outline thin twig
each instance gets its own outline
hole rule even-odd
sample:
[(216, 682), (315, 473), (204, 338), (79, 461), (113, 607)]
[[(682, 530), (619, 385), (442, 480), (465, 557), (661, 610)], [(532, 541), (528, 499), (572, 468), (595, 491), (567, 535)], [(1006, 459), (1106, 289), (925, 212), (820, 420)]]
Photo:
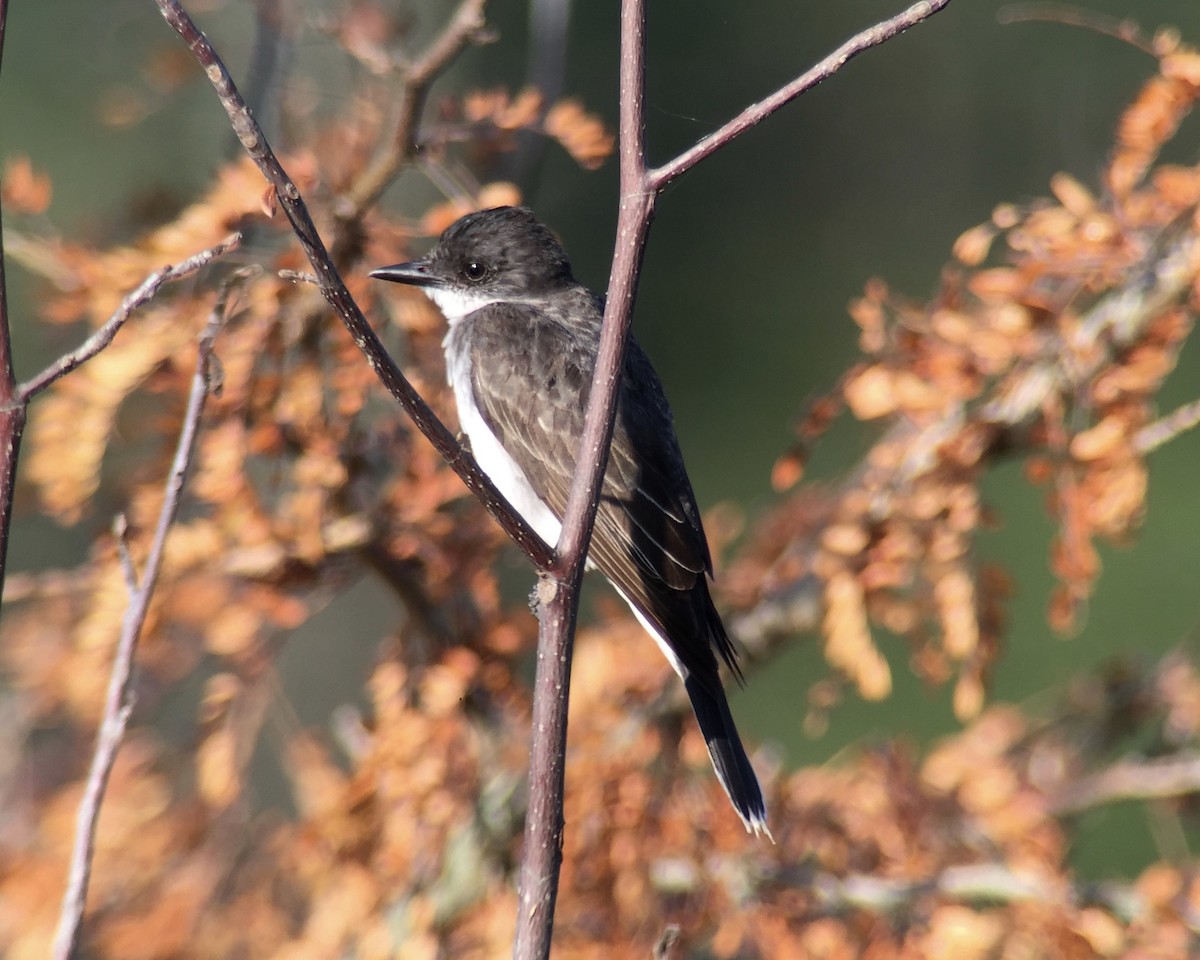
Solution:
[(124, 513), (118, 513), (114, 519), (112, 529), (116, 544), (119, 564), (127, 589), (131, 596), (139, 589), (137, 570), (128, 545), (128, 521)]
[[(5, 263), (2, 228), (0, 228), (0, 407), (7, 408), (11, 407), (15, 396), (15, 379), (12, 360), (11, 345), (6, 286)], [(0, 64), (2, 66), (8, 6), (8, 0), (0, 0)]]
[(163, 285), (195, 273), (215, 259), (235, 249), (241, 243), (242, 235), (236, 231), (217, 244), (190, 257), (176, 265), (163, 267), (148, 276), (139, 287), (127, 295), (107, 321), (76, 349), (61, 357), (41, 372), (22, 384), (18, 390), (18, 400), (25, 404), (59, 379), (91, 359), (108, 346), (136, 309), (153, 299)]
[[(1153, 906), (1134, 884), (1119, 882), (1082, 882), (1077, 885), (1053, 883), (1040, 874), (997, 862), (950, 865), (926, 878), (910, 879), (861, 873), (834, 875), (807, 865), (787, 865), (762, 879), (769, 886), (811, 891), (826, 911), (837, 913), (863, 909), (876, 914), (908, 914), (933, 895), (946, 901), (978, 906), (1032, 902), (1061, 905), (1075, 910), (1080, 904), (1098, 904), (1127, 924), (1142, 918), (1149, 919)], [(1190, 910), (1181, 917), (1191, 927), (1196, 928), (1197, 918)]]
[[(145, 570), (126, 610), (110, 677), (104, 712), (78, 814), (67, 885), (62, 904), (53, 949), (54, 960), (67, 960), (75, 954), (87, 895), (95, 843), (96, 828), (101, 804), (134, 703), (133, 671), (136, 649), (162, 565), (167, 536), (179, 507), (180, 496), (194, 452), (204, 407), (209, 391), (209, 373), (214, 341), (224, 314), (225, 291), (213, 309), (200, 340), (198, 356), (187, 407)], [(124, 526), (117, 525), (118, 539), (123, 540)], [(118, 549), (127, 557), (127, 546), (119, 542)]]
[(1102, 770), (1072, 782), (1048, 798), (1049, 809), (1056, 814), (1070, 814), (1121, 801), (1176, 798), (1200, 793), (1200, 752), (1190, 751), (1166, 757), (1144, 760), (1121, 760)]
[(8, 4), (8, 0), (0, 0), (0, 58), (2, 58), (6, 25)]
[(441, 33), (405, 72), (401, 89), (401, 98), (392, 136), (386, 149), (376, 157), (341, 200), (340, 217), (345, 220), (357, 220), (366, 209), (375, 203), (400, 169), (416, 157), (418, 150), (418, 129), (431, 85), (468, 44), (482, 42), (486, 37), (485, 0), (463, 0)]
[(673, 949), (680, 937), (681, 931), (678, 924), (671, 923), (665, 926), (658, 939), (653, 946), (651, 954), (652, 960), (670, 960)]
[(320, 292), (335, 311), (385, 387), (397, 399), (418, 428), (519, 547), (539, 569), (547, 569), (554, 563), (554, 553), (502, 496), (476, 462), (427, 405), (390, 356), (350, 294), (314, 224), (298, 188), (282, 166), (250, 112), (220, 57), (204, 34), (176, 0), (154, 0), (165, 19), (187, 45), (212, 84), (244, 149), (272, 186), (317, 277)]
[(1134, 439), (1134, 447), (1137, 452), (1144, 454), (1154, 451), (1182, 434), (1200, 425), (1200, 398), (1182, 405), (1167, 415), (1140, 429)]
[(277, 272), (280, 279), (287, 281), (298, 283), (305, 283), (319, 286), (319, 280), (314, 274), (307, 272), (288, 269), (282, 269)]
[(985, 863), (950, 866), (929, 878), (909, 879), (858, 873), (838, 876), (804, 866), (796, 868), (788, 867), (769, 879), (775, 883), (798, 886), (811, 891), (821, 904), (831, 910), (863, 909), (878, 913), (892, 913), (909, 908), (921, 898), (936, 894), (954, 901), (973, 903), (1040, 901), (1054, 897), (1055, 891), (1045, 878), (1033, 873), (1013, 869), (1005, 864)]
[(1136, 21), (1129, 18), (1117, 18), (1071, 4), (1036, 2), (1010, 5), (997, 12), (997, 21), (1003, 25), (1034, 22), (1049, 22), (1088, 29), (1131, 45), (1145, 53), (1155, 56), (1154, 42), (1145, 36)]
[(824, 81), (837, 72), (850, 60), (865, 51), (887, 41), (938, 12), (948, 5), (951, 0), (923, 0), (900, 14), (862, 31), (847, 41), (805, 73), (763, 100), (748, 107), (723, 126), (665, 164), (649, 171), (646, 182), (649, 189), (660, 190), (696, 164), (809, 89)]

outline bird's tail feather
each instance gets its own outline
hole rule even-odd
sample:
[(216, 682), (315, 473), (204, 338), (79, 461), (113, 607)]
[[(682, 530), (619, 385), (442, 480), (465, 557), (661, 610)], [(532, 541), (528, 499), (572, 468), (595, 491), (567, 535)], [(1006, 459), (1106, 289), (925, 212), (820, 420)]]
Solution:
[(766, 808), (759, 782), (746, 753), (736, 728), (724, 693), (718, 688), (715, 693), (692, 677), (687, 677), (684, 682), (694, 712), (708, 748), (715, 771), (732, 804), (748, 831), (770, 835), (766, 820)]

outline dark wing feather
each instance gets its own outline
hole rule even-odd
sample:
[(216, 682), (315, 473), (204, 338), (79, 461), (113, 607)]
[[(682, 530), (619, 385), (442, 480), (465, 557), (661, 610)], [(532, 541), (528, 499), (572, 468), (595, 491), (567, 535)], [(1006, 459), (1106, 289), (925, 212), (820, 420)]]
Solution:
[[(630, 342), (614, 434), (589, 554), (590, 560), (625, 593), (676, 652), (688, 672), (706, 686), (719, 685), (713, 648), (737, 671), (735, 653), (709, 597), (706, 575), (711, 572), (711, 561), (698, 510), (674, 432), (670, 411), (655, 372), (636, 342)], [(462, 322), (474, 324), (471, 337), (473, 384), (478, 409), (539, 496), (561, 519), (573, 480), (595, 358), (599, 311), (592, 307), (592, 336), (575, 336), (554, 316), (524, 305), (503, 302), (486, 307)], [(534, 408), (519, 401), (532, 394), (540, 399)], [(525, 350), (513, 351), (513, 343), (523, 343)]]

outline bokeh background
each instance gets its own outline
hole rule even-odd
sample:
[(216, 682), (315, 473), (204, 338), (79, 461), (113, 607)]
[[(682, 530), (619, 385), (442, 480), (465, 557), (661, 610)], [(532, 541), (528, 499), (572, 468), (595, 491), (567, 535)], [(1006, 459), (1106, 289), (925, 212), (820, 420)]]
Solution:
[[(1050, 176), (1060, 169), (1091, 185), (1108, 149), (1116, 116), (1155, 67), (1149, 56), (1108, 36), (1052, 23), (1001, 24), (1013, 5), (991, 0), (958, 0), (929, 23), (851, 63), (843, 72), (694, 170), (661, 199), (640, 287), (635, 331), (663, 374), (702, 507), (733, 501), (751, 518), (773, 500), (768, 473), (806, 399), (829, 386), (854, 355), (857, 332), (844, 308), (873, 275), (918, 300), (933, 293), (955, 236), (988, 216), (996, 203), (1044, 196)], [(232, 137), (209, 87), (198, 78), (168, 95), (156, 89), (148, 66), (178, 43), (149, 0), (13, 3), (0, 82), (0, 158), (26, 153), (55, 183), (49, 218), (62, 235), (125, 239), (188, 200), (232, 149)], [(993, 699), (1027, 701), (1064, 688), (1074, 677), (1115, 657), (1147, 657), (1196, 640), (1200, 599), (1200, 435), (1168, 445), (1151, 460), (1150, 512), (1135, 544), (1103, 551), (1105, 569), (1085, 625), (1073, 639), (1054, 636), (1044, 618), (1051, 582), (1046, 557), (1051, 528), (1037, 491), (1002, 470), (991, 479), (987, 499), (1004, 523), (981, 543), (981, 557), (1003, 564), (1017, 579), (1006, 649), (994, 679)], [(735, 4), (697, 0), (686, 4), (650, 4), (647, 121), (651, 161), (665, 159), (807, 67), (855, 31), (901, 9), (891, 0)], [(802, 695), (826, 668), (814, 637), (802, 637), (772, 669), (754, 672), (733, 706), (749, 739), (777, 742), (789, 764), (822, 763), (849, 745), (896, 735), (921, 744), (954, 727), (946, 691), (927, 691), (904, 669), (905, 648), (888, 643), (896, 690), (883, 704), (845, 703), (817, 741), (801, 733)], [(303, 722), (321, 727), (337, 703), (357, 700), (380, 634), (394, 614), (385, 592), (366, 581), (303, 629), (282, 661), (285, 687)], [(518, 183), (531, 204), (564, 237), (582, 280), (603, 287), (616, 220), (616, 165), (587, 174), (551, 144)], [(564, 90), (615, 124), (617, 32), (616, 4), (577, 3), (571, 11)], [(529, 72), (529, 11), (524, 3), (493, 3), (489, 14), (498, 42), (467, 53), (435, 90), (523, 85)], [(1154, 857), (1143, 813), (1118, 807), (1100, 813), (1073, 856), (1083, 874), (1133, 873)], [(93, 530), (105, 526), (121, 502), (114, 487), (79, 529), (63, 530), (25, 511), (15, 525), (10, 560), (15, 570), (77, 563)], [(290, 51), (291, 68), (316, 111), (335, 112), (353, 67), (328, 39), (307, 30)], [(13, 263), (9, 275), (19, 376), (76, 341), (74, 332), (39, 327), (31, 301), (35, 284)], [(1169, 24), (1200, 43), (1200, 6), (1193, 0), (1091, 0), (1089, 11), (1134, 19), (1148, 32)], [(252, 57), (249, 3), (189, 3), (239, 77)], [(867, 435), (841, 423), (818, 448), (809, 478), (834, 478), (866, 449)], [(1200, 346), (1193, 342), (1165, 395), (1170, 404), (1194, 398), (1200, 385)], [(430, 201), (429, 186), (408, 174), (390, 190), (388, 205), (416, 216)], [(452, 9), (449, 3), (411, 4), (418, 40)], [(1200, 125), (1193, 121), (1172, 146), (1180, 159), (1196, 157)], [(506, 576), (516, 595), (528, 589), (529, 574), (515, 553)], [(270, 760), (264, 759), (262, 797), (272, 797)]]

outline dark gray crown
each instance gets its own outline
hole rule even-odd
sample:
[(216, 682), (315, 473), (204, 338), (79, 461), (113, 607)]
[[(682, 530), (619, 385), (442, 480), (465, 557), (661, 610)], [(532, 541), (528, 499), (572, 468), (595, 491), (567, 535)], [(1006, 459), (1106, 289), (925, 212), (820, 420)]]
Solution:
[(475, 285), (499, 292), (530, 295), (549, 293), (575, 283), (567, 254), (554, 234), (526, 207), (497, 207), (466, 215), (447, 228), (427, 258), (431, 273), (443, 280), (456, 284)]

